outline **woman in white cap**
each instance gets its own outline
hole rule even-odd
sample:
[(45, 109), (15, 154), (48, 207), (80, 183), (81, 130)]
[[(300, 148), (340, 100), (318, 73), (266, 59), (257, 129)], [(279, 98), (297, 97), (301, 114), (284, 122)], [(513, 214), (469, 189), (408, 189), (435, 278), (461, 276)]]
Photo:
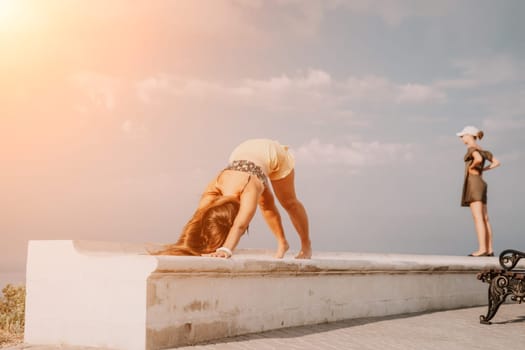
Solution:
[[(487, 207), (487, 185), (482, 176), (483, 172), (498, 167), (500, 163), (491, 152), (484, 150), (476, 143), (477, 139), (481, 140), (484, 134), (482, 131), (473, 126), (466, 126), (461, 132), (457, 133), (467, 147), (467, 152), (464, 157), (465, 165), (465, 176), (461, 201), (461, 205), (465, 207), (470, 207), (472, 213), (477, 234), (479, 247), (477, 251), (468, 255), (478, 257), (483, 256), (494, 256), (492, 237), (492, 231), (488, 216)], [(486, 160), (490, 163), (485, 166)]]

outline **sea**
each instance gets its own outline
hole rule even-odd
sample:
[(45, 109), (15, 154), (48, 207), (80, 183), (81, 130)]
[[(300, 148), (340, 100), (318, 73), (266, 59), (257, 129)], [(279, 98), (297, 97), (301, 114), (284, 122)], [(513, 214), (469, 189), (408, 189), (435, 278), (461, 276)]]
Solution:
[[(18, 286), (19, 285), (25, 285), (25, 273), (21, 271), (17, 272), (6, 272), (0, 271), (0, 291), (6, 286), (6, 285), (10, 284)], [(0, 292), (0, 296), (1, 296), (1, 292)]]

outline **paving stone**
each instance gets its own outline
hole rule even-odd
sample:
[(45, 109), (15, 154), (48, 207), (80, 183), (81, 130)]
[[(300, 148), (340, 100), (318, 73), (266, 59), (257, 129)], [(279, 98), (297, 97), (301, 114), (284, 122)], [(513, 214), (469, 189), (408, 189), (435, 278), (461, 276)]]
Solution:
[[(479, 307), (418, 314), (351, 320), (312, 326), (296, 327), (224, 339), (204, 344), (175, 348), (179, 350), (271, 350), (275, 349), (306, 350), (413, 350), (490, 350), (506, 348), (521, 349), (525, 343), (525, 304), (509, 304), (502, 305), (493, 320), (493, 325), (484, 325), (479, 323), (479, 315), (486, 314), (487, 307)], [(21, 345), (4, 349), (9, 350), (104, 350), (86, 347)]]

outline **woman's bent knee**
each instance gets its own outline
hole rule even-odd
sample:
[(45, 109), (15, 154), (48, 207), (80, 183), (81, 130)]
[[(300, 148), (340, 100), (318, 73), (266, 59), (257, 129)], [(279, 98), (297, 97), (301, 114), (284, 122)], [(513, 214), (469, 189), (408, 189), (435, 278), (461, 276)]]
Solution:
[(289, 211), (293, 211), (294, 210), (302, 205), (300, 201), (296, 198), (292, 198), (281, 202), (281, 204), (285, 210)]

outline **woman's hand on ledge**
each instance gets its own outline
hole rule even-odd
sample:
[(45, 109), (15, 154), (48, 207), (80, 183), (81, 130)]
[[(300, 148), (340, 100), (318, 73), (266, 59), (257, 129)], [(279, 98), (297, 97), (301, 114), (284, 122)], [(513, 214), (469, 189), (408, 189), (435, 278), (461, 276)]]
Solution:
[(228, 256), (226, 253), (222, 252), (215, 252), (207, 254), (202, 254), (202, 256), (207, 257), (212, 257), (225, 258), (229, 258), (232, 256)]
[(215, 252), (207, 254), (202, 254), (202, 256), (210, 257), (229, 258), (233, 255), (232, 251), (228, 248), (224, 247), (219, 247)]

